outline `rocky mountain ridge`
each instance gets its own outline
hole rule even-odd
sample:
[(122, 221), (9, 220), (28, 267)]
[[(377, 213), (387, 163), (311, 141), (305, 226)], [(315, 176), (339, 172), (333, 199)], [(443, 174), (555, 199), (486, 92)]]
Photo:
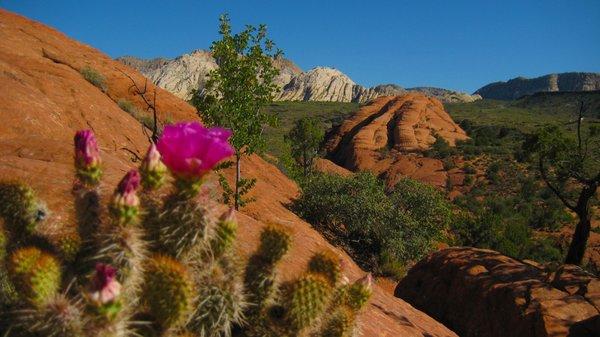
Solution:
[(501, 81), (489, 84), (479, 89), (473, 93), (487, 99), (514, 100), (527, 95), (531, 95), (540, 92), (589, 91), (600, 90), (600, 73), (578, 72), (570, 72), (566, 73), (550, 74), (534, 78), (517, 77), (505, 82)]
[[(423, 87), (406, 89), (396, 84), (383, 84), (368, 88), (355, 83), (352, 79), (339, 70), (327, 67), (317, 67), (305, 72), (288, 59), (278, 58), (273, 62), (280, 72), (275, 82), (281, 89), (276, 98), (277, 100), (355, 102), (364, 103), (381, 96), (393, 96), (411, 91), (417, 91), (445, 102), (470, 102), (481, 98), (477, 95), (473, 95), (440, 88)], [(186, 100), (191, 99), (191, 90), (204, 88), (208, 73), (218, 66), (208, 50), (196, 50), (189, 54), (185, 54), (171, 60), (160, 58), (145, 60), (129, 56), (116, 59), (138, 70), (157, 85)]]

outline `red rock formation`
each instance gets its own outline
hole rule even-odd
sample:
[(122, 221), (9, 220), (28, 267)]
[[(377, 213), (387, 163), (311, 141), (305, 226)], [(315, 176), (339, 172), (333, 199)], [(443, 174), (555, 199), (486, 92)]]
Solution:
[(412, 92), (399, 96), (384, 97), (376, 99), (345, 121), (327, 141), (326, 148), (330, 157), (337, 163), (351, 170), (368, 170), (386, 176), (388, 186), (393, 186), (401, 178), (406, 176), (442, 187), (446, 186), (447, 175), (440, 160), (423, 157), (421, 152), (430, 148), (436, 136), (443, 137), (452, 147), (457, 140), (467, 139), (465, 132), (456, 124), (444, 110), (443, 106), (438, 100), (419, 93)]
[(316, 158), (314, 165), (314, 169), (319, 172), (325, 173), (336, 174), (343, 176), (348, 176), (352, 175), (352, 172), (338, 165), (327, 159), (321, 158)]
[(471, 248), (452, 248), (434, 253), (414, 266), (396, 288), (395, 295), (405, 300), (450, 326), (463, 337), (543, 337), (554, 336), (586, 337), (600, 336), (600, 280), (574, 266), (563, 266), (553, 273), (502, 255), (494, 251)]
[[(53, 239), (65, 231), (73, 230), (70, 191), (73, 178), (72, 137), (77, 129), (92, 128), (98, 137), (102, 154), (105, 175), (101, 191), (103, 195), (109, 196), (120, 177), (134, 164), (125, 148), (142, 155), (148, 145), (139, 122), (117, 106), (118, 100), (125, 98), (142, 108), (141, 100), (129, 92), (130, 81), (121, 71), (128, 74), (141, 84), (145, 81), (139, 73), (90, 47), (74, 41), (48, 27), (0, 9), (0, 121), (0, 179), (8, 178), (22, 180), (32, 185), (53, 211), (52, 220), (40, 229), (41, 234)], [(243, 175), (259, 179), (253, 194), (259, 199), (238, 214), (240, 229), (238, 245), (241, 254), (246, 254), (256, 249), (258, 233), (265, 222), (278, 222), (289, 227), (294, 233), (293, 249), (282, 266), (282, 277), (287, 278), (301, 271), (312, 253), (326, 247), (333, 249), (319, 234), (285, 207), (298, 192), (297, 186), (274, 167), (257, 156), (253, 156), (242, 162)], [(373, 300), (361, 318), (363, 336), (415, 336), (456, 336), (453, 332), (403, 301), (391, 296), (375, 285)], [(158, 88), (157, 101), (161, 119), (171, 116), (175, 121), (196, 119), (195, 110), (185, 102)], [(105, 76), (108, 88), (106, 94), (83, 79), (79, 71), (87, 64)], [(346, 275), (352, 280), (365, 275), (348, 256), (337, 250), (347, 265)], [(156, 88), (149, 84), (150, 92)]]

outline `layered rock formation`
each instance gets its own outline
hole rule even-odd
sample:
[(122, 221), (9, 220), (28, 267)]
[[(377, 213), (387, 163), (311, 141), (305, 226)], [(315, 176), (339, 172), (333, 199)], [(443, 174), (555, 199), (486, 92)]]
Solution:
[[(33, 21), (0, 9), (0, 119), (0, 178), (18, 179), (31, 184), (53, 213), (52, 220), (40, 228), (40, 234), (52, 241), (67, 231), (74, 230), (73, 207), (71, 192), (73, 177), (72, 137), (76, 130), (87, 128), (93, 129), (99, 141), (103, 162), (104, 178), (100, 190), (102, 195), (109, 197), (115, 185), (128, 169), (138, 164), (133, 162), (129, 150), (141, 156), (149, 144), (138, 121), (117, 106), (119, 99), (126, 99), (143, 108), (142, 101), (129, 90), (131, 83), (128, 75), (141, 85), (145, 79), (141, 74), (88, 46), (71, 40), (61, 33)], [(258, 199), (236, 215), (240, 222), (238, 247), (241, 257), (256, 249), (259, 232), (264, 223), (276, 222), (288, 227), (293, 233), (292, 250), (281, 266), (282, 278), (288, 278), (302, 271), (310, 255), (321, 249), (333, 249), (346, 264), (345, 274), (352, 280), (365, 275), (345, 253), (333, 247), (306, 223), (285, 207), (298, 192), (298, 187), (275, 167), (255, 155), (244, 159), (242, 166), (243, 176), (258, 179), (252, 194)], [(363, 336), (456, 337), (453, 332), (403, 301), (393, 297), (376, 285), (372, 300), (361, 317)], [(169, 114), (175, 121), (197, 119), (194, 108), (168, 92), (149, 84), (149, 91), (157, 90), (159, 116), (163, 121)], [(87, 65), (105, 77), (107, 90), (102, 91), (86, 81), (78, 71)], [(213, 176), (206, 184), (217, 185)]]
[(377, 98), (343, 123), (327, 139), (326, 148), (328, 155), (335, 163), (353, 171), (368, 170), (385, 177), (389, 187), (393, 185), (404, 176), (416, 179), (441, 187), (446, 186), (448, 176), (440, 160), (424, 157), (421, 152), (429, 149), (437, 137), (443, 137), (452, 147), (457, 140), (467, 139), (466, 133), (457, 125), (445, 111), (442, 104), (437, 100), (420, 93), (412, 92), (399, 96)]
[[(205, 50), (196, 50), (191, 53), (180, 56), (172, 60), (167, 60), (163, 58), (145, 60), (129, 56), (118, 58), (119, 61), (138, 70), (155, 84), (164, 89), (185, 100), (189, 100), (192, 95), (192, 90), (200, 89), (204, 88), (210, 72), (218, 67), (217, 63), (210, 52)], [(302, 73), (301, 69), (289, 60), (279, 58), (274, 60), (274, 65), (280, 72), (274, 81), (280, 87), (282, 87), (290, 82), (296, 76)]]
[[(305, 101), (325, 101), (365, 103), (377, 97), (398, 95), (410, 91), (418, 91), (439, 99), (444, 102), (468, 102), (480, 99), (479, 95), (471, 95), (444, 89), (427, 87), (406, 89), (394, 84), (385, 84), (367, 88), (357, 84), (339, 70), (326, 67), (317, 67), (306, 72), (302, 72), (300, 68), (291, 61), (283, 58), (279, 58), (273, 61), (280, 73), (275, 82), (281, 90), (277, 96), (276, 100)], [(128, 56), (120, 58), (118, 60), (138, 70), (156, 84), (183, 99), (188, 100), (191, 96), (192, 90), (204, 88), (206, 77), (211, 70), (217, 67), (215, 60), (208, 51), (197, 50), (189, 54), (185, 54), (173, 60), (158, 59), (144, 60)]]
[(553, 272), (504, 256), (494, 251), (471, 248), (452, 248), (434, 253), (414, 266), (397, 286), (395, 294), (450, 326), (463, 337), (549, 337), (589, 337), (600, 336), (600, 280), (584, 272), (580, 268), (573, 266), (564, 266)]
[(539, 92), (577, 91), (589, 91), (600, 90), (600, 73), (569, 72), (569, 73), (551, 74), (531, 79), (520, 77), (512, 79), (506, 82), (497, 82), (489, 84), (477, 90), (475, 94), (481, 95), (481, 97), (489, 99), (510, 100), (514, 100), (526, 95), (530, 95)]

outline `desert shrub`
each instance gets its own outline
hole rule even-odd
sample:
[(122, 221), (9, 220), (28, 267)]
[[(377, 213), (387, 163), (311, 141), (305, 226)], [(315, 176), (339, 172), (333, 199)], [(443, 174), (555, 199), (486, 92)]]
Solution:
[(446, 158), (455, 154), (456, 154), (455, 148), (450, 145), (443, 137), (435, 135), (435, 142), (431, 146), (430, 150), (427, 150), (425, 154), (429, 157), (441, 159)]
[(120, 108), (134, 117), (137, 118), (139, 113), (137, 107), (130, 101), (126, 99), (119, 99), (117, 103)]
[(456, 167), (455, 161), (450, 158), (444, 158), (443, 161), (442, 160), (444, 170), (448, 171)]
[(81, 75), (90, 83), (99, 88), (102, 92), (106, 92), (108, 88), (106, 83), (106, 79), (103, 75), (93, 68), (89, 66), (86, 66), (80, 70)]
[(382, 274), (394, 276), (401, 276), (408, 266), (431, 251), (434, 242), (443, 238), (443, 231), (447, 227), (450, 216), (450, 206), (441, 193), (430, 186), (410, 179), (402, 179), (387, 195), (382, 181), (370, 173), (362, 172), (348, 178), (337, 175), (319, 174), (308, 180), (302, 185), (302, 194), (293, 204), (294, 210), (316, 228), (326, 233), (326, 237), (332, 238), (350, 249), (355, 259), (363, 263), (365, 267)]
[(476, 169), (469, 163), (465, 163), (462, 168), (465, 173), (468, 174), (474, 174), (476, 173)]

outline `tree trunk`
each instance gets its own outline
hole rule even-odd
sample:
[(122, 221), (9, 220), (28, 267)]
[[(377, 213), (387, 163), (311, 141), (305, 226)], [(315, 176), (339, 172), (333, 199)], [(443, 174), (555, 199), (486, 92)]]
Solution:
[(583, 259), (587, 244), (588, 239), (590, 234), (591, 224), (590, 215), (587, 210), (583, 213), (578, 213), (579, 221), (574, 232), (568, 252), (565, 260), (565, 264), (569, 264), (580, 265)]
[(239, 192), (239, 188), (241, 177), (241, 157), (240, 155), (236, 153), (236, 174), (235, 185), (234, 206), (235, 210), (239, 210), (239, 197), (240, 199)]
[(583, 259), (591, 229), (591, 211), (589, 208), (589, 201), (594, 197), (597, 187), (597, 182), (593, 181), (592, 183), (584, 187), (579, 196), (576, 207), (573, 209), (576, 213), (579, 219), (579, 221), (575, 229), (572, 239), (565, 261), (566, 264), (571, 264), (580, 265)]

